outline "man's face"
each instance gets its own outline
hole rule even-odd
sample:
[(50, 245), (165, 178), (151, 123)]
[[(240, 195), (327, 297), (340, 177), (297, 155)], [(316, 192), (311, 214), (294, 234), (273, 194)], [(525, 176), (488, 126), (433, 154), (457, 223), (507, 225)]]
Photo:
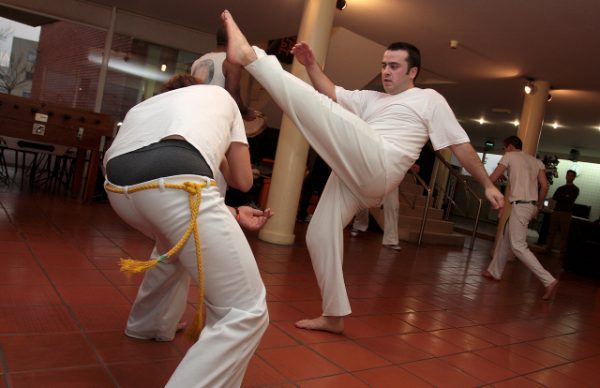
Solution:
[(508, 152), (511, 152), (517, 149), (511, 144), (509, 144), (502, 147), (504, 148), (502, 149), (504, 154)]
[(414, 79), (417, 73), (417, 68), (414, 67), (409, 70), (407, 61), (408, 55), (407, 51), (403, 50), (386, 50), (383, 55), (381, 73), (381, 77), (384, 90), (391, 95), (398, 94), (414, 86)]
[(576, 174), (570, 171), (566, 173), (566, 182), (568, 183), (572, 183), (574, 180), (576, 176)]

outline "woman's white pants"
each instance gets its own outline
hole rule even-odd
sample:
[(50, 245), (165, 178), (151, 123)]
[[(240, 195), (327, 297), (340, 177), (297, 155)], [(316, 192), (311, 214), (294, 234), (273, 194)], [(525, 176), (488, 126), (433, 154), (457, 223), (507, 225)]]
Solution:
[[(206, 323), (197, 342), (190, 348), (168, 382), (167, 387), (240, 387), (248, 363), (256, 348), (268, 324), (265, 289), (247, 239), (234, 218), (229, 211), (215, 186), (208, 186), (203, 189), (200, 210), (197, 220), (202, 247), (206, 313)], [(168, 263), (161, 263), (146, 272), (128, 320), (126, 334), (133, 337), (145, 339), (170, 340), (174, 337), (177, 324), (185, 311), (190, 277), (198, 284), (198, 271), (194, 240), (193, 235), (175, 257), (171, 258)], [(156, 242), (152, 258), (165, 253), (179, 241), (189, 224), (191, 216), (188, 201), (188, 193), (182, 190), (165, 188), (144, 190), (129, 194), (107, 193), (112, 207), (123, 220)], [(167, 183), (200, 182), (209, 178), (179, 175), (160, 179)]]

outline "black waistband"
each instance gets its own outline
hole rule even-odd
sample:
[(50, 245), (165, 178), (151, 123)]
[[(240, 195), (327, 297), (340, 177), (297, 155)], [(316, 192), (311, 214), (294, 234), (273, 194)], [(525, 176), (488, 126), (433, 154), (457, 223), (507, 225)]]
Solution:
[(184, 140), (168, 139), (116, 157), (108, 161), (106, 168), (107, 177), (110, 182), (121, 186), (136, 184), (163, 177), (186, 174), (203, 176), (214, 178), (213, 172), (199, 151), (192, 145)]
[(512, 204), (531, 204), (536, 205), (537, 203), (537, 201), (529, 201), (521, 200), (518, 200), (510, 202)]

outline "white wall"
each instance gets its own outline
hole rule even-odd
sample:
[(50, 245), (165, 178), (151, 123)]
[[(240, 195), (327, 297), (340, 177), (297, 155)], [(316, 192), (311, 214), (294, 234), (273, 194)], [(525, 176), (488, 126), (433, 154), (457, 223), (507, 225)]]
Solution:
[(553, 183), (550, 187), (548, 196), (551, 197), (558, 188), (566, 183), (565, 179), (566, 171), (572, 169), (578, 172), (578, 176), (573, 183), (581, 190), (575, 203), (579, 204), (591, 206), (590, 220), (597, 220), (600, 216), (600, 164), (589, 163), (585, 162), (575, 162), (563, 159), (559, 159), (559, 163), (557, 167), (558, 177), (554, 179)]

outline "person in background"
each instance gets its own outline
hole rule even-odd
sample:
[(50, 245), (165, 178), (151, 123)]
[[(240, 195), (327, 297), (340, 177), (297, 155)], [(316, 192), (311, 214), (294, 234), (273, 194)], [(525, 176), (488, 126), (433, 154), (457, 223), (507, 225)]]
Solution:
[(568, 170), (565, 177), (566, 184), (557, 188), (552, 198), (553, 202), (551, 218), (548, 233), (546, 252), (551, 254), (557, 233), (559, 234), (560, 248), (560, 256), (564, 257), (567, 245), (569, 228), (571, 223), (572, 211), (574, 204), (579, 194), (579, 188), (573, 182), (576, 177), (576, 172), (572, 170)]
[(307, 161), (307, 168), (308, 172), (303, 184), (299, 204), (297, 216), (297, 221), (301, 223), (308, 223), (313, 215), (308, 212), (311, 205), (311, 200), (313, 196), (320, 196), (323, 190), (331, 171), (329, 167), (317, 153), (310, 149)]
[[(382, 205), (384, 216), (384, 224), (382, 241), (382, 245), (387, 248), (397, 251), (403, 249), (399, 243), (398, 230), (400, 201), (399, 203), (399, 187), (390, 192), (385, 198)], [(360, 232), (364, 232), (368, 229), (369, 221), (369, 209), (363, 209), (356, 214), (350, 232), (351, 236), (357, 237)], [(418, 174), (420, 170), (420, 166), (415, 163), (410, 169), (413, 173)]]
[(553, 297), (557, 289), (559, 281), (550, 274), (541, 264), (528, 247), (527, 238), (528, 225), (537, 215), (542, 206), (548, 190), (548, 182), (546, 177), (544, 164), (534, 157), (522, 151), (522, 140), (516, 136), (509, 136), (504, 141), (504, 154), (490, 178), (494, 183), (508, 170), (509, 190), (508, 199), (511, 205), (511, 212), (501, 239), (497, 243), (492, 260), (487, 269), (481, 274), (485, 277), (496, 280), (500, 280), (509, 256), (510, 251), (529, 268), (545, 287), (545, 292), (542, 299), (547, 300)]

